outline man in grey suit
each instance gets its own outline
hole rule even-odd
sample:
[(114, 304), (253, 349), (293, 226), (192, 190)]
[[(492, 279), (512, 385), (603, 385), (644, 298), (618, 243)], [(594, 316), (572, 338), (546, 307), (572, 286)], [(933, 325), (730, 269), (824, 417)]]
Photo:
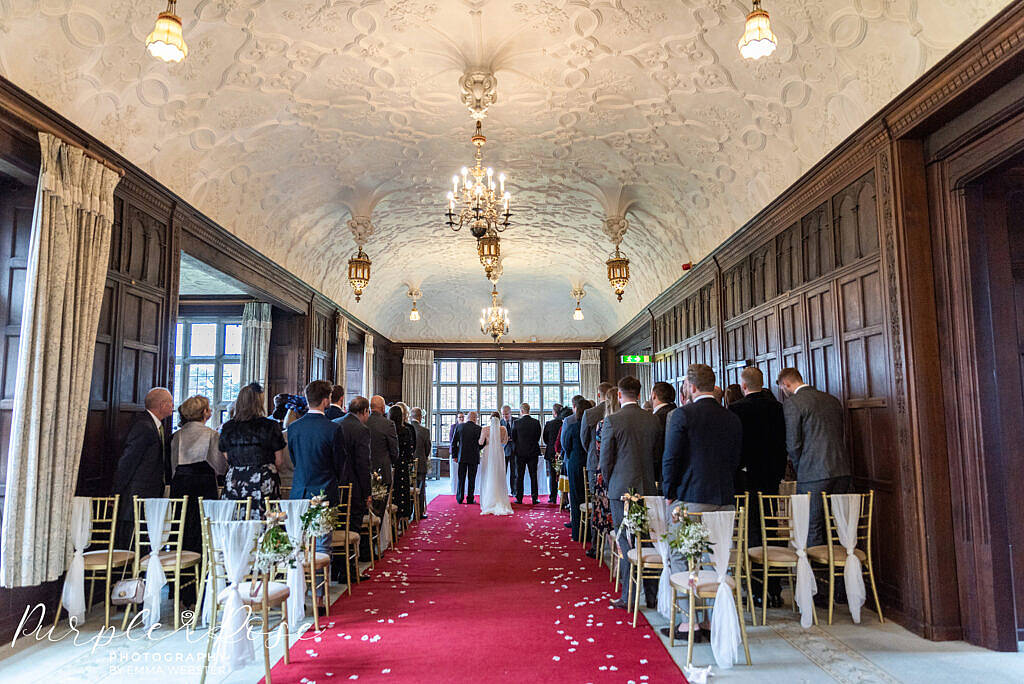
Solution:
[[(640, 407), (637, 403), (641, 389), (639, 379), (628, 375), (618, 382), (618, 395), (621, 407), (618, 411), (606, 418), (602, 430), (602, 443), (600, 453), (600, 467), (606, 482), (614, 527), (618, 530), (624, 517), (624, 503), (621, 499), (622, 495), (632, 490), (641, 495), (657, 495), (655, 471), (655, 466), (658, 456), (657, 451), (663, 440), (661, 424), (656, 416)], [(630, 565), (625, 557), (630, 547), (628, 537), (624, 533), (619, 536), (619, 544), (624, 553), (620, 564), (621, 577), (628, 577)], [(645, 592), (649, 608), (656, 604), (657, 580), (645, 583)], [(622, 597), (612, 603), (615, 607), (626, 608), (628, 588), (624, 583)]]
[(615, 386), (608, 382), (601, 382), (598, 388), (597, 395), (597, 402), (594, 407), (584, 412), (583, 419), (580, 430), (580, 436), (582, 444), (587, 454), (586, 472), (587, 480), (592, 490), (595, 486), (597, 473), (599, 469), (597, 450), (597, 443), (595, 436), (597, 426), (604, 417), (608, 392), (614, 390)]
[(416, 407), (410, 410), (411, 423), (414, 428), (416, 437), (415, 448), (415, 455), (417, 467), (416, 471), (417, 475), (416, 486), (419, 490), (419, 507), (423, 518), (428, 518), (425, 512), (426, 506), (425, 490), (426, 484), (426, 479), (431, 453), (431, 442), (430, 431), (422, 425), (423, 413), (421, 408)]
[(381, 473), (384, 482), (390, 487), (392, 483), (393, 473), (393, 464), (398, 458), (398, 443), (395, 423), (385, 417), (385, 402), (382, 396), (376, 395), (370, 398), (370, 407), (371, 413), (366, 424), (370, 431), (371, 441), (371, 466), (373, 471)]
[(802, 376), (796, 368), (785, 368), (779, 374), (777, 383), (787, 397), (783, 405), (786, 428), (787, 449), (797, 475), (797, 493), (810, 493), (810, 519), (807, 547), (824, 544), (825, 528), (821, 493), (848, 493), (852, 491), (851, 469), (845, 442), (844, 411), (842, 403), (833, 396), (804, 383)]

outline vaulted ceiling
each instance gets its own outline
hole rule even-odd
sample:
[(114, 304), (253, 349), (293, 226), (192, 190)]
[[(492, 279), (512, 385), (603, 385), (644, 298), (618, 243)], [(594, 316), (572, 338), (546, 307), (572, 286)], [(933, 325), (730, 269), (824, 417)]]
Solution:
[[(1007, 0), (764, 0), (780, 43), (777, 53), (754, 63), (740, 58), (736, 45), (749, 4), (729, 0), (178, 0), (190, 53), (183, 63), (169, 66), (150, 57), (142, 47), (162, 0), (8, 0), (0, 3), (0, 70), (7, 77), (116, 149), (235, 234), (395, 340), (483, 341), (476, 319), (490, 292), (468, 232), (454, 233), (443, 224), (444, 198), (452, 173), (471, 161), (471, 119), (460, 99), (458, 79), (467, 69), (483, 67), (496, 73), (498, 99), (485, 120), (487, 162), (508, 174), (517, 209), (515, 225), (503, 234), (504, 274), (498, 286), (511, 313), (515, 341), (599, 340), (616, 330), (680, 275), (681, 263), (699, 260), (919, 75), (1005, 5)], [(625, 208), (629, 226), (621, 246), (632, 261), (633, 278), (621, 303), (615, 301), (603, 269), (612, 244), (602, 229), (604, 217)], [(370, 215), (376, 228), (365, 249), (373, 261), (372, 280), (360, 303), (354, 302), (344, 270), (355, 245), (346, 222), (360, 213)], [(585, 285), (585, 321), (572, 321), (571, 285)], [(409, 285), (422, 289), (420, 322), (409, 322)]]

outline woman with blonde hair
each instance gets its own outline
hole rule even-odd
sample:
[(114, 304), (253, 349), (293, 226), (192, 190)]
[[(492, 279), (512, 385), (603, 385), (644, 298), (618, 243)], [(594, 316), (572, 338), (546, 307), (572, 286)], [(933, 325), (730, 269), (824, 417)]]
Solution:
[[(596, 542), (613, 529), (613, 525), (607, 488), (603, 475), (599, 469), (595, 481), (593, 495), (593, 518), (592, 525), (594, 532), (592, 539)], [(605, 412), (595, 429), (595, 441), (599, 460), (602, 440), (602, 430), (604, 422), (609, 416), (613, 415), (621, 408), (617, 392), (609, 391), (605, 398)], [(589, 557), (596, 558), (596, 543), (586, 553)]]
[(251, 383), (241, 389), (231, 411), (231, 418), (222, 426), (219, 444), (220, 450), (225, 453), (228, 464), (224, 494), (224, 499), (244, 499), (252, 496), (254, 506), (262, 508), (264, 500), (280, 498), (279, 468), (283, 467), (286, 443), (279, 423), (265, 416), (263, 387), (258, 383)]

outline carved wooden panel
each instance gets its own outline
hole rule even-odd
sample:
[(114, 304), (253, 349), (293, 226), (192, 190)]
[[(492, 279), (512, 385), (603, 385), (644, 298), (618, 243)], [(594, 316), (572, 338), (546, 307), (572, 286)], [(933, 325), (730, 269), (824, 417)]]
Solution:
[(134, 281), (162, 289), (166, 283), (166, 250), (168, 242), (168, 232), (166, 220), (159, 220), (132, 203), (128, 203), (124, 208), (120, 236), (120, 256), (121, 272)]
[(801, 223), (802, 238), (803, 274), (805, 281), (811, 281), (831, 272), (835, 266), (834, 240), (833, 229), (827, 201), (802, 218)]
[(775, 309), (771, 308), (761, 313), (754, 315), (751, 320), (751, 337), (752, 347), (750, 351), (753, 364), (761, 370), (767, 387), (772, 388), (780, 369), (778, 316)]
[(783, 293), (793, 289), (803, 282), (803, 272), (802, 245), (800, 224), (796, 223), (785, 230), (775, 239), (776, 249), (777, 292)]
[(748, 365), (746, 361), (752, 357), (752, 345), (750, 320), (746, 319), (725, 329), (724, 348), (725, 357), (723, 361), (725, 378), (719, 378), (719, 383), (723, 388), (728, 384), (738, 383), (739, 372)]
[(871, 171), (834, 196), (832, 202), (833, 222), (836, 230), (838, 246), (838, 259), (840, 264), (847, 265), (861, 258), (876, 254), (879, 249), (879, 241), (874, 171)]
[(806, 294), (806, 304), (808, 371), (805, 380), (819, 389), (841, 397), (840, 374), (838, 351), (835, 337), (834, 302), (831, 287), (828, 286)]

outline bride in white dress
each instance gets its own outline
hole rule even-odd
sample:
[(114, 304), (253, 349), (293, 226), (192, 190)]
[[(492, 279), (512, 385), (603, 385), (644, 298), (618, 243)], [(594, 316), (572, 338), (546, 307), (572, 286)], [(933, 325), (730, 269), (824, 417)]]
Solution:
[(491, 415), (489, 426), (483, 427), (479, 443), (487, 446), (482, 458), (481, 515), (512, 515), (513, 511), (509, 497), (505, 466), (504, 446), (508, 441), (508, 434), (506, 428), (500, 425), (500, 415), (496, 412)]

